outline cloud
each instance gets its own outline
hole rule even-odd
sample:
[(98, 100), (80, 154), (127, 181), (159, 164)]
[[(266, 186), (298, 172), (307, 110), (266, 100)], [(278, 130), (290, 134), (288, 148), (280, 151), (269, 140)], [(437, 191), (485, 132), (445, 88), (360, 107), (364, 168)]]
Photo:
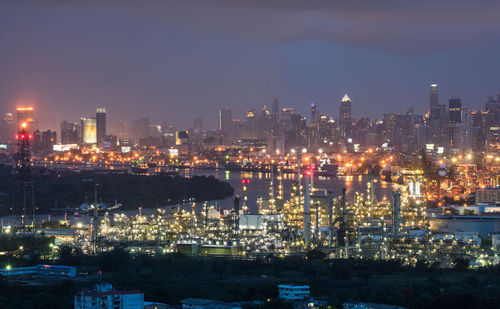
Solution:
[[(213, 0), (168, 0), (164, 1), (152, 0), (71, 1), (54, 0), (43, 2), (47, 5), (92, 7), (99, 10), (107, 10), (127, 14), (134, 18), (141, 18), (156, 22), (179, 25), (203, 32), (237, 36), (279, 43), (301, 40), (321, 40), (335, 43), (400, 52), (429, 52), (468, 47), (487, 43), (500, 37), (500, 20), (497, 15), (500, 10), (500, 1), (488, 0), (471, 1), (463, 0), (442, 0), (438, 1), (424, 0), (415, 1), (401, 0), (374, 0), (370, 1), (354, 0)], [(37, 1), (29, 0), (34, 5), (41, 5)]]

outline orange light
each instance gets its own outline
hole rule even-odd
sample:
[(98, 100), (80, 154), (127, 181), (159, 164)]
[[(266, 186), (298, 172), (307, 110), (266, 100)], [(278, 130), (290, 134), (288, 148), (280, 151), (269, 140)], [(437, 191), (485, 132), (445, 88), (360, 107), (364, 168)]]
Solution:
[(32, 107), (19, 107), (15, 110), (20, 111), (32, 111), (35, 109)]
[(21, 125), (22, 128), (26, 128), (27, 126), (27, 125), (24, 121)]

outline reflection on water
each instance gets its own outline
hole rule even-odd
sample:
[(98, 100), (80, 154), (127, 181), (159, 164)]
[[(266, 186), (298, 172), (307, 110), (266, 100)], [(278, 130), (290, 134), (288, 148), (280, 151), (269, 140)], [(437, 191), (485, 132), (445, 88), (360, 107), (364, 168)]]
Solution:
[[(257, 198), (262, 197), (268, 198), (269, 194), (269, 190), (271, 173), (257, 172), (241, 172), (216, 170), (186, 169), (183, 174), (181, 170), (181, 176), (190, 177), (200, 175), (213, 176), (218, 179), (229, 182), (235, 190), (235, 194), (242, 196), (243, 186), (240, 179), (249, 179), (251, 183), (247, 185), (248, 206), (252, 212), (256, 212), (258, 208), (257, 205)], [(339, 196), (342, 194), (342, 189), (346, 188), (348, 202), (352, 202), (355, 192), (366, 193), (366, 184), (368, 181), (368, 177), (360, 175), (358, 176), (314, 177), (314, 188), (326, 189), (332, 191), (334, 195)], [(375, 180), (375, 184), (377, 199), (381, 200), (385, 197), (390, 196), (393, 189), (393, 184), (379, 180)], [(290, 198), (292, 183), (296, 176), (295, 174), (283, 174), (282, 186), (284, 200)], [(233, 205), (233, 197), (229, 197), (225, 199), (217, 202), (218, 206), (225, 208), (231, 208)], [(278, 193), (278, 182), (275, 178), (275, 192)], [(275, 173), (275, 177), (278, 177), (279, 173)]]

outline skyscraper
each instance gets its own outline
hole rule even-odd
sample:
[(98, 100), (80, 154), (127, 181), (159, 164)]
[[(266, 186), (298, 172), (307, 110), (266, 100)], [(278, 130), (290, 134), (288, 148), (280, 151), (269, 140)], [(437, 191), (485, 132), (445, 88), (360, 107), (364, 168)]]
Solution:
[(320, 113), (319, 106), (311, 102), (310, 105), (310, 112), (311, 114), (310, 123), (313, 125), (319, 124), (320, 118)]
[(14, 120), (12, 113), (5, 113), (3, 117), (0, 121), (0, 143), (8, 143), (14, 140), (15, 133), (16, 131), (15, 127)]
[(223, 110), (219, 110), (218, 117), (218, 130), (221, 131), (226, 132), (230, 132), (232, 128), (232, 118), (231, 109), (221, 109)]
[(81, 119), (82, 127), (82, 135), (83, 133), (82, 139), (84, 144), (95, 144), (97, 143), (96, 122), (96, 118), (83, 118)]
[(17, 125), (16, 130), (20, 129), (22, 124), (26, 122), (26, 130), (29, 132), (34, 132), (35, 128), (34, 109), (33, 107), (19, 107), (16, 109), (17, 113)]
[(449, 99), (449, 108), (448, 119), (449, 123), (459, 123), (461, 122), (462, 114), (462, 108), (461, 99), (457, 97), (455, 97)]
[(437, 84), (431, 84), (430, 89), (430, 98), (429, 96), (430, 109), (437, 106), (439, 104), (438, 101), (438, 89)]
[(346, 138), (351, 137), (352, 128), (351, 107), (351, 99), (347, 96), (349, 95), (345, 94), (341, 101), (340, 108), (340, 118), (339, 122), (340, 132), (341, 137)]
[(62, 121), (61, 124), (61, 144), (79, 144), (80, 142), (81, 129), (79, 124), (74, 122)]
[(106, 109), (104, 108), (97, 108), (96, 113), (96, 131), (97, 143), (98, 147), (102, 147), (103, 145), (103, 141), (104, 137), (106, 134)]
[(203, 119), (201, 118), (195, 118), (193, 124), (193, 131), (195, 134), (199, 134), (203, 133)]

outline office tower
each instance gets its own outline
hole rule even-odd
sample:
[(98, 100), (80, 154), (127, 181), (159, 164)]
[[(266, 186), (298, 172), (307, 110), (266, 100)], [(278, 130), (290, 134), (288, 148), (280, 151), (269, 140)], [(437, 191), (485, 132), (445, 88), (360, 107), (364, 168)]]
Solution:
[(496, 100), (491, 95), (488, 99), (488, 101), (485, 105), (485, 109), (489, 114), (489, 120), (488, 118), (489, 125), (495, 127), (500, 126), (500, 100)]
[(31, 132), (35, 130), (34, 107), (19, 107), (16, 109), (17, 113), (17, 129), (18, 131), (21, 127), (23, 123), (26, 123), (26, 131)]
[(185, 145), (189, 144), (189, 135), (187, 131), (176, 131), (176, 132), (175, 136), (176, 140), (175, 144), (178, 145)]
[(52, 152), (53, 148), (57, 141), (57, 135), (56, 131), (46, 130), (48, 131), (45, 131), (41, 132), (41, 140), (40, 151), (43, 153), (48, 153)]
[(4, 143), (6, 144), (13, 141), (14, 139), (16, 130), (12, 113), (5, 113), (3, 117), (0, 121), (0, 143)]
[(484, 111), (476, 110), (470, 112), (471, 130), (471, 139), (472, 149), (475, 151), (480, 151), (485, 150), (487, 143), (487, 134), (489, 126), (489, 111)]
[(430, 111), (429, 122), (431, 137), (432, 142), (439, 145), (444, 145), (446, 141), (447, 129), (447, 120), (448, 116), (445, 105), (438, 104), (438, 105), (432, 107)]
[(106, 134), (106, 109), (104, 108), (97, 108), (96, 113), (96, 129), (97, 143), (98, 147), (102, 147), (103, 145), (103, 139)]
[(278, 98), (274, 98), (272, 105), (272, 108), (271, 115), (274, 121), (277, 121), (279, 118), (280, 109), (279, 108), (279, 100)]
[(246, 112), (246, 119), (247, 123), (249, 121), (254, 121), (256, 117), (256, 113), (255, 109), (247, 109)]
[(429, 101), (430, 105), (430, 109), (431, 109), (439, 104), (438, 101), (438, 89), (437, 84), (431, 84), (430, 89), (430, 97)]
[(457, 149), (463, 148), (464, 142), (464, 128), (462, 122), (462, 106), (460, 98), (449, 98), (448, 119), (448, 135), (449, 147)]
[(351, 108), (351, 99), (347, 96), (349, 95), (345, 94), (341, 101), (340, 108), (340, 121), (339, 119), (340, 133), (341, 137), (344, 138), (352, 137), (351, 134), (352, 129)]
[(60, 134), (61, 136), (61, 144), (79, 144), (80, 142), (81, 129), (79, 124), (74, 122), (62, 121), (60, 126), (61, 128)]
[(195, 134), (199, 134), (203, 133), (203, 119), (201, 118), (197, 118), (195, 119), (194, 120), (193, 127), (193, 131)]
[(448, 119), (449, 123), (461, 123), (462, 117), (462, 108), (461, 99), (456, 97), (454, 98), (450, 98), (449, 101), (449, 108)]
[(82, 139), (83, 143), (88, 145), (97, 143), (97, 135), (96, 122), (96, 118), (82, 118), (81, 120), (82, 134)]
[(311, 102), (310, 105), (310, 111), (311, 115), (310, 122), (311, 125), (316, 125), (319, 123), (320, 119), (320, 113), (319, 106)]
[(133, 120), (132, 123), (130, 132), (130, 136), (133, 137), (136, 143), (139, 143), (140, 138), (146, 138), (150, 136), (150, 119), (148, 118), (140, 118), (142, 119)]
[(227, 132), (227, 133), (231, 132), (232, 126), (232, 120), (231, 109), (221, 109), (223, 110), (219, 110), (218, 117), (218, 130), (223, 132)]
[(393, 194), (393, 199), (392, 220), (392, 232), (393, 236), (394, 236), (398, 235), (400, 230), (401, 224), (401, 192), (399, 191), (394, 191)]

